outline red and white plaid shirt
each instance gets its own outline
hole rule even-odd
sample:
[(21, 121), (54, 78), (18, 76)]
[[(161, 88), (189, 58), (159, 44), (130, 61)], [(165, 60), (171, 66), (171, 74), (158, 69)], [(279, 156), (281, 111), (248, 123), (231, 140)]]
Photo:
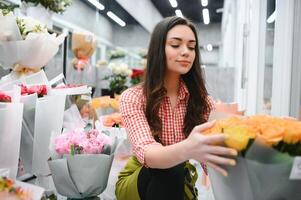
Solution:
[[(120, 108), (125, 126), (127, 130), (128, 137), (133, 148), (133, 152), (136, 157), (141, 164), (145, 165), (144, 153), (150, 145), (163, 145), (157, 142), (152, 135), (147, 119), (144, 112), (146, 104), (146, 100), (144, 95), (142, 86), (141, 85), (130, 88), (122, 93), (120, 103)], [(186, 138), (183, 132), (185, 113), (186, 115), (186, 108), (189, 97), (189, 92), (184, 82), (180, 80), (180, 86), (177, 97), (177, 102), (176, 107), (172, 110), (170, 98), (166, 95), (161, 104), (159, 111), (159, 116), (162, 122), (162, 133), (160, 136), (160, 141), (165, 145), (169, 145), (177, 143), (185, 139)]]

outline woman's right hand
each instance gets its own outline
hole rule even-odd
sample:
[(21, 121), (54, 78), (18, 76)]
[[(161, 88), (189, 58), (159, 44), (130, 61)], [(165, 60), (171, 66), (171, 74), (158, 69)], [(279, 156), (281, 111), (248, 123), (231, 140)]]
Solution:
[(210, 135), (206, 136), (201, 133), (214, 125), (215, 121), (211, 122), (208, 122), (194, 127), (194, 128), (185, 142), (187, 146), (187, 152), (189, 159), (193, 159), (206, 164), (219, 172), (225, 176), (227, 176), (227, 171), (219, 165), (228, 165), (232, 166), (236, 165), (235, 159), (227, 158), (226, 157), (232, 156), (230, 157), (237, 156), (237, 151), (234, 149), (221, 146), (224, 142), (226, 138), (226, 136), (222, 134)]

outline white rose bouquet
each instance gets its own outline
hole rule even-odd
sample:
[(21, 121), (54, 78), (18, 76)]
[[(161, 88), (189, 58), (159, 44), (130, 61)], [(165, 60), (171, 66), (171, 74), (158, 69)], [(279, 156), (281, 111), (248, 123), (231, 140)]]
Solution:
[(17, 17), (10, 13), (4, 13), (0, 10), (0, 66), (5, 69), (11, 69), (14, 71), (3, 79), (6, 80), (12, 80), (20, 78), (21, 76), (28, 75), (34, 73), (38, 71), (47, 64), (52, 57), (57, 53), (59, 46), (64, 40), (65, 36), (61, 35), (57, 37), (55, 34), (50, 34), (48, 33), (45, 25), (41, 23), (34, 19), (26, 17)]

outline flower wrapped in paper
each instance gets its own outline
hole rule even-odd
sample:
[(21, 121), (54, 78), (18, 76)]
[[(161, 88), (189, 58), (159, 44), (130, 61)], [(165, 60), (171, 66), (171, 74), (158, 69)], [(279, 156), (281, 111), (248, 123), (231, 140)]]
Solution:
[(15, 181), (6, 177), (0, 176), (0, 199), (7, 200), (39, 200), (43, 197), (44, 189), (40, 187), (25, 183), (17, 181)]
[(12, 101), (10, 96), (8, 95), (4, 92), (1, 92), (0, 90), (0, 102), (11, 102)]
[(79, 199), (84, 198), (94, 197), (100, 194), (106, 187), (117, 143), (116, 138), (113, 142), (108, 136), (95, 129), (93, 129), (87, 133), (80, 130), (74, 130), (58, 136), (54, 142), (56, 151), (59, 155), (60, 159), (49, 160), (48, 162), (56, 189), (58, 193), (69, 198), (75, 198)]
[(8, 174), (10, 178), (16, 178), (17, 174), (19, 154), (20, 148), (21, 132), (23, 111), (23, 105), (20, 101), (20, 88), (16, 86), (13, 90), (7, 91), (2, 91), (0, 92), (10, 97), (11, 102), (0, 102), (0, 153), (1, 151), (0, 158), (0, 169), (9, 169), (9, 174)]
[(96, 46), (96, 41), (94, 35), (91, 33), (78, 33), (78, 32), (72, 34), (72, 50), (74, 54), (75, 58), (73, 59), (72, 63), (75, 69), (80, 70), (84, 70), (89, 64), (89, 60), (93, 53), (94, 53)]
[(39, 22), (31, 18), (25, 17), (16, 17), (11, 15), (0, 16), (0, 60), (1, 66), (5, 69), (11, 69), (14, 71), (8, 75), (11, 79), (17, 79), (22, 76), (37, 72), (48, 63), (51, 58), (57, 53), (60, 44), (64, 41), (65, 35), (61, 35), (57, 37), (55, 34), (49, 34), (45, 26)]
[(96, 111), (99, 116), (111, 114), (119, 111), (119, 99), (118, 95), (115, 95), (114, 99), (109, 96), (105, 96), (94, 98), (92, 99), (91, 104), (92, 106)]
[(231, 117), (226, 119), (218, 120), (214, 127), (213, 127), (204, 134), (225, 134), (228, 136), (225, 142), (227, 146), (237, 149), (241, 154), (237, 159), (237, 165), (234, 167), (225, 167), (228, 171), (228, 177), (221, 176), (213, 170), (209, 169), (209, 172), (214, 194), (216, 200), (234, 200), (243, 199), (247, 200), (260, 199), (270, 200), (275, 199), (298, 199), (301, 195), (300, 187), (301, 183), (300, 171), (295, 167), (298, 163), (299, 157), (301, 154), (301, 122), (289, 119), (286, 119), (263, 115), (256, 115), (254, 116), (241, 118), (235, 117)]

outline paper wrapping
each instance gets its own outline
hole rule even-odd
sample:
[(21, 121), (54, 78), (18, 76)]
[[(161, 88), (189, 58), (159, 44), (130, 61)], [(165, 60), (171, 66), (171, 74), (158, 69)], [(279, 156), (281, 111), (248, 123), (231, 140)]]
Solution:
[(47, 77), (44, 71), (45, 70), (42, 70), (38, 72), (27, 76), (22, 77), (18, 79), (17, 79), (10, 74), (4, 77), (0, 80), (0, 89), (9, 89), (13, 88), (13, 86), (17, 84), (34, 85), (50, 85), (48, 81)]
[(72, 95), (87, 94), (91, 94), (91, 88), (86, 85), (77, 87), (69, 88), (57, 88), (59, 89), (54, 88), (50, 91), (50, 95)]
[(64, 112), (65, 102), (66, 96), (62, 95), (58, 95), (56, 96), (48, 96), (41, 98), (40, 97), (37, 101), (35, 115), (34, 139), (32, 168), (33, 174), (40, 175), (48, 175), (50, 172), (48, 166), (47, 161), (50, 156), (49, 146), (52, 132), (60, 133), (62, 129)]
[(13, 68), (15, 64), (20, 64), (18, 65), (24, 66), (28, 68), (41, 68), (47, 64), (50, 60), (57, 52), (60, 44), (64, 41), (65, 37), (63, 34), (57, 37), (53, 35), (49, 35), (48, 33), (30, 33), (25, 40), (15, 41), (0, 41), (0, 61), (4, 69), (8, 69)]
[(35, 112), (36, 102), (38, 98), (36, 93), (26, 96), (22, 96), (21, 101), (23, 103), (24, 103), (23, 115), (22, 130), (21, 139), (20, 154), (20, 158), (24, 166), (24, 168), (25, 172), (30, 173), (31, 173), (32, 169), (32, 165), (33, 147), (34, 130), (35, 118)]
[(20, 146), (21, 134), (22, 121), (23, 111), (23, 104), (19, 103), (0, 103), (0, 153), (0, 168), (7, 168), (10, 170), (9, 175), (10, 178), (15, 179), (17, 175)]
[(63, 125), (64, 129), (68, 130), (79, 129), (84, 129), (86, 125), (86, 124), (83, 120), (77, 107), (75, 104), (72, 104), (71, 107), (64, 112), (64, 120)]
[(90, 154), (70, 155), (66, 155), (61, 159), (52, 160), (48, 161), (49, 166), (56, 189), (59, 194), (65, 196), (69, 198), (75, 198), (79, 199), (84, 198), (93, 197), (98, 195), (104, 191), (107, 185), (108, 178), (113, 160), (116, 147), (118, 141), (116, 140), (112, 147), (111, 155), (101, 154)]
[(72, 36), (72, 50), (76, 58), (81, 59), (87, 59), (91, 57), (95, 50), (96, 46), (96, 41), (93, 35), (92, 34), (84, 33), (73, 33)]
[(0, 16), (0, 41), (12, 41), (21, 40), (22, 38), (22, 37), (20, 33), (19, 29), (16, 23), (16, 17), (14, 16)]

